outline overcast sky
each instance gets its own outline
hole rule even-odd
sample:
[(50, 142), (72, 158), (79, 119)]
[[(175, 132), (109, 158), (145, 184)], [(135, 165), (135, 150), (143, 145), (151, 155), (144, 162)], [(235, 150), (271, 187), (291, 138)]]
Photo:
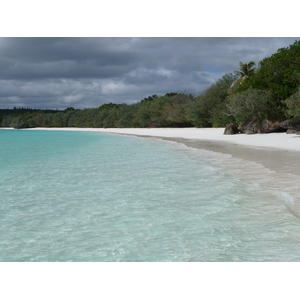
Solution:
[(294, 37), (272, 38), (237, 38), (214, 37), (154, 38), (88, 38), (0, 38), (0, 108), (12, 108), (16, 106), (36, 108), (64, 109), (71, 106), (77, 108), (86, 108), (97, 107), (105, 103), (132, 103), (154, 94), (162, 95), (171, 92), (187, 92), (198, 94), (226, 74), (239, 69), (239, 61), (248, 62), (252, 60), (257, 64), (264, 58), (269, 56), (276, 52), (278, 48), (287, 47), (300, 38)]

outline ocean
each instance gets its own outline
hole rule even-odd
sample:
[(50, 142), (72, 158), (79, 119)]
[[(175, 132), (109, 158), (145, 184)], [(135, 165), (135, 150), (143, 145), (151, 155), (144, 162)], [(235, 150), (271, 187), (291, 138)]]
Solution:
[[(153, 138), (141, 138), (93, 132), (14, 130), (1, 129), (0, 137), (0, 262), (181, 262), (300, 261), (299, 233), (300, 220), (287, 209), (286, 203), (292, 196), (271, 188), (267, 188), (254, 180), (247, 180), (223, 164), (224, 159), (216, 153), (192, 148), (176, 143)], [(243, 165), (236, 164), (235, 170), (243, 170)]]

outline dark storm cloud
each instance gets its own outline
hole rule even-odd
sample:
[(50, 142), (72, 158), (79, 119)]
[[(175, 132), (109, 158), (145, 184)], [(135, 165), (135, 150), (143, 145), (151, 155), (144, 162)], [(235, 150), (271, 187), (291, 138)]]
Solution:
[[(128, 53), (122, 51), (122, 45), (127, 39), (122, 42), (123, 39), (109, 38), (4, 38), (1, 43), (2, 55), (8, 58), (20, 58), (20, 60), (26, 60), (26, 62), (45, 62), (70, 60), (79, 62), (89, 60), (100, 60), (104, 65), (113, 63), (120, 64), (128, 63)], [(121, 50), (122, 52), (122, 56), (118, 55)]]
[(122, 51), (122, 47), (117, 48), (118, 42), (113, 39), (66, 38), (11, 38), (2, 40), (0, 46), (1, 51), (0, 66), (2, 66), (2, 71), (0, 74), (0, 78), (7, 79), (14, 79), (27, 80), (47, 78), (103, 78), (117, 76), (121, 76), (127, 72), (134, 60), (133, 54), (127, 51)]
[(257, 63), (264, 58), (276, 52), (278, 48), (287, 47), (298, 38), (236, 38), (229, 38), (0, 38), (0, 107), (27, 106), (45, 108), (64, 108), (71, 106), (80, 108), (87, 107), (96, 107), (106, 102), (125, 103), (131, 103), (153, 94), (163, 94), (169, 92), (177, 92), (192, 91), (197, 94), (224, 75), (238, 69), (239, 61), (246, 62), (253, 60)]

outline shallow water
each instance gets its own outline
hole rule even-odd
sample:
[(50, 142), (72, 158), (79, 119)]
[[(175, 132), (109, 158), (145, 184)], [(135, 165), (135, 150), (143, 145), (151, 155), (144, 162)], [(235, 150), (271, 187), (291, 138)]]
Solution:
[(0, 130), (0, 236), (0, 261), (300, 261), (299, 233), (300, 222), (287, 208), (286, 203), (296, 201), (291, 194), (271, 187), (267, 188), (253, 180), (242, 180), (234, 167), (229, 173), (226, 165), (233, 159), (215, 153), (184, 147), (178, 144), (163, 142), (159, 140), (86, 132)]

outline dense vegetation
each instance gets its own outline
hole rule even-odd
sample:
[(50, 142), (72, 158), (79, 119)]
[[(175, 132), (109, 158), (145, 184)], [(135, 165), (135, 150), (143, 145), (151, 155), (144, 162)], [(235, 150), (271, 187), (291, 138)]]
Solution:
[[(196, 126), (201, 127), (222, 126), (226, 124), (232, 117), (223, 116), (221, 112), (225, 107), (224, 105), (230, 85), (236, 80), (237, 76), (232, 74), (225, 75), (202, 94), (196, 97), (190, 94), (182, 93), (168, 93), (163, 96), (153, 95), (144, 99), (137, 103), (129, 105), (125, 104), (105, 104), (97, 108), (88, 108), (81, 110), (70, 107), (63, 111), (44, 111), (24, 109), (0, 110), (0, 126), (5, 127), (25, 128), (28, 127), (94, 127), (103, 128), (116, 127), (120, 128), (133, 127), (191, 127)], [(222, 117), (218, 117), (221, 113)]]
[(270, 57), (263, 59), (255, 70), (255, 62), (244, 63), (240, 62), (240, 70), (225, 75), (198, 96), (185, 93), (168, 93), (162, 96), (153, 95), (132, 105), (108, 103), (96, 108), (77, 109), (70, 107), (63, 111), (53, 110), (40, 110), (24, 108), (6, 109), (0, 109), (0, 126), (5, 127), (23, 128), (30, 127), (97, 127), (101, 128), (116, 127), (122, 128), (133, 127), (222, 127), (229, 123), (241, 124), (253, 120), (261, 121), (265, 119), (273, 121), (281, 121), (289, 117), (295, 121), (300, 121), (300, 41), (295, 41), (295, 43), (286, 48), (282, 48)]
[[(238, 93), (242, 93), (246, 91), (251, 87), (257, 90), (268, 92), (271, 94), (264, 112), (264, 117), (271, 120), (281, 120), (287, 117), (293, 117), (297, 115), (296, 109), (294, 106), (295, 102), (299, 96), (298, 90), (300, 83), (300, 41), (295, 41), (295, 43), (286, 48), (281, 48), (276, 53), (269, 57), (262, 60), (259, 64), (259, 68), (255, 71), (253, 75), (248, 77), (244, 81), (235, 92)], [(260, 101), (258, 98), (255, 104), (260, 105)]]

